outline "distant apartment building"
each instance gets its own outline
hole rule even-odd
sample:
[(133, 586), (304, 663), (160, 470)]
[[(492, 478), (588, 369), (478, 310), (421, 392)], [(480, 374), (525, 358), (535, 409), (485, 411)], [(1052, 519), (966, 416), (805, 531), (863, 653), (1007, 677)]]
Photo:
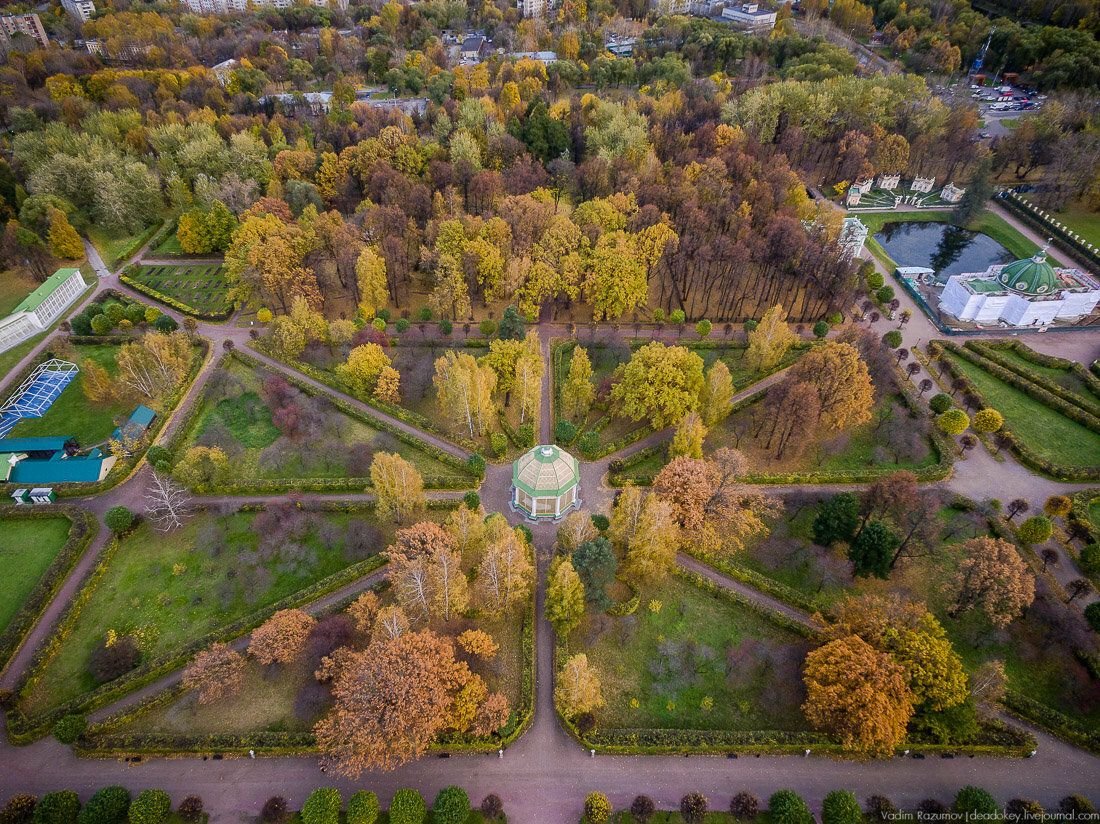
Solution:
[(666, 15), (684, 15), (690, 13), (693, 5), (692, 0), (652, 0), (651, 5), (658, 13)]
[(774, 28), (777, 18), (777, 13), (760, 7), (758, 3), (749, 2), (734, 6), (730, 6), (724, 9), (721, 14), (722, 18), (738, 28), (749, 31), (769, 31)]
[(68, 14), (75, 19), (85, 22), (92, 18), (96, 11), (93, 0), (61, 0), (63, 7)]
[(558, 3), (557, 0), (517, 0), (516, 6), (523, 18), (545, 18), (549, 16), (550, 11), (556, 7)]
[[(249, 8), (271, 7), (278, 9), (286, 9), (294, 4), (294, 0), (180, 0), (181, 5), (185, 6), (188, 10), (196, 14), (227, 14), (248, 12)], [(348, 0), (309, 0), (313, 5), (319, 7), (331, 7), (346, 11), (348, 5)]]
[(17, 35), (23, 35), (35, 41), (40, 47), (45, 48), (48, 44), (48, 39), (38, 14), (0, 15), (0, 38), (9, 41)]

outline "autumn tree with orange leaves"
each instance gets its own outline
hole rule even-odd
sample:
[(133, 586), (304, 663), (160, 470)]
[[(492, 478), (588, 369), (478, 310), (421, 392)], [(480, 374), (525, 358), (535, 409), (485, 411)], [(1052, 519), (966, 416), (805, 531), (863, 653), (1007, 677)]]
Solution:
[(391, 770), (423, 754), (438, 734), (450, 729), (460, 733), (486, 734), (503, 724), (507, 717), (506, 702), (487, 693), (482, 680), (456, 659), (454, 642), (429, 630), (402, 634), (390, 640), (374, 643), (366, 650), (347, 654), (333, 680), (334, 708), (315, 726), (315, 734), (325, 759), (344, 775), (357, 778), (364, 770), (378, 769)]
[(807, 655), (804, 672), (807, 695), (803, 710), (808, 720), (815, 728), (838, 738), (846, 748), (869, 755), (890, 755), (905, 738), (907, 726), (913, 712), (913, 697), (908, 686), (905, 669), (888, 654), (878, 651), (857, 635), (851, 635), (827, 643)]
[(964, 558), (958, 568), (952, 585), (953, 602), (948, 614), (953, 617), (973, 609), (978, 610), (997, 628), (1004, 628), (1023, 613), (1035, 598), (1035, 579), (1014, 547), (1005, 540), (983, 536), (970, 539), (963, 544)]
[(703, 553), (735, 553), (741, 551), (749, 538), (767, 535), (768, 529), (764, 519), (777, 513), (781, 506), (780, 502), (738, 483), (738, 477), (745, 472), (745, 459), (739, 451), (722, 447), (710, 458), (699, 459), (686, 457), (676, 458), (664, 467), (654, 480), (653, 489), (660, 498), (671, 505), (673, 517), (680, 527), (684, 543)]
[(199, 704), (209, 704), (237, 693), (243, 684), (245, 661), (241, 655), (225, 643), (215, 643), (205, 650), (198, 653), (183, 671), (182, 681), (185, 688), (197, 692)]
[(299, 657), (310, 633), (316, 624), (316, 619), (299, 609), (285, 609), (275, 613), (263, 624), (253, 631), (247, 652), (262, 665), (278, 664), (289, 664)]

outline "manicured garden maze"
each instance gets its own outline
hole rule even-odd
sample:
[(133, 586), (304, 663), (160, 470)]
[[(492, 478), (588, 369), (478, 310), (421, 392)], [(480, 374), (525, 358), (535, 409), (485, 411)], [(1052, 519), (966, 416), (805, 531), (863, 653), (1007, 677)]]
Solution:
[(196, 313), (213, 315), (228, 312), (231, 306), (228, 296), (228, 285), (225, 279), (223, 266), (219, 264), (181, 264), (142, 265), (132, 277), (135, 281), (148, 287), (193, 309)]

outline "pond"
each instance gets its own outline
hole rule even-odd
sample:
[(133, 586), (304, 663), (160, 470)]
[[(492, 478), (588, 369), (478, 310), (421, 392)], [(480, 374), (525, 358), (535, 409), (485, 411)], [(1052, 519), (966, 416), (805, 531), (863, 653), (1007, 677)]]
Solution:
[(947, 223), (921, 222), (887, 222), (874, 237), (899, 266), (932, 268), (936, 273), (936, 281), (943, 284), (953, 274), (984, 272), (991, 265), (1011, 262), (1015, 257), (1000, 244), (987, 235), (963, 229)]

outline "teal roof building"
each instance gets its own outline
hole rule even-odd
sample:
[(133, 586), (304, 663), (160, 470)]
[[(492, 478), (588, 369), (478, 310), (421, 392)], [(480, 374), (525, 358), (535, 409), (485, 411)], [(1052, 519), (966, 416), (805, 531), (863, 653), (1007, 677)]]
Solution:
[(556, 519), (580, 505), (580, 477), (579, 464), (573, 456), (554, 445), (541, 445), (535, 447), (515, 461), (513, 465), (513, 508), (532, 519)]

